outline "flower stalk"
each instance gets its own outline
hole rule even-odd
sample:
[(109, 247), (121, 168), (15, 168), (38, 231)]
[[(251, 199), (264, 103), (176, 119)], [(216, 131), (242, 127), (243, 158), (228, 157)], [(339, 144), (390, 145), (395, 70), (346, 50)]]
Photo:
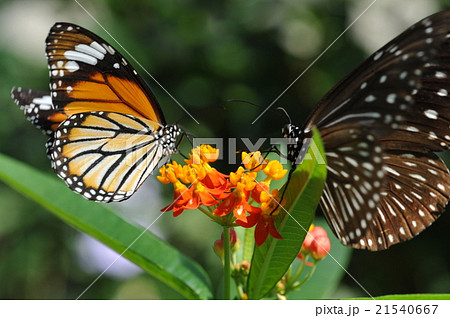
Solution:
[(230, 228), (224, 225), (223, 230), (223, 241), (224, 255), (223, 259), (224, 277), (224, 294), (223, 298), (226, 300), (230, 300), (231, 298), (231, 259), (230, 236)]

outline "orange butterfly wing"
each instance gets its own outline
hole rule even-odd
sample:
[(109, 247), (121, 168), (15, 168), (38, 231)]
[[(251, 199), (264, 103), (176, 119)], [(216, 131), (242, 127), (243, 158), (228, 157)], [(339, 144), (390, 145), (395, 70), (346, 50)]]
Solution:
[(156, 131), (161, 125), (165, 127), (166, 123), (157, 100), (143, 80), (120, 53), (105, 41), (88, 30), (69, 23), (56, 23), (51, 29), (46, 41), (46, 53), (49, 67), (51, 95), (56, 112), (48, 119), (56, 123), (51, 129), (56, 130), (57, 124), (74, 114), (93, 111), (104, 111), (128, 114), (153, 121)]
[(162, 146), (162, 142), (152, 129), (153, 121), (126, 114), (102, 111), (74, 114), (62, 123), (55, 133), (55, 142), (50, 153), (53, 168), (60, 178), (64, 180), (69, 188), (90, 200), (102, 202), (121, 201), (130, 197), (142, 184), (154, 169), (163, 157), (167, 155)]
[(46, 50), (50, 74), (50, 94), (31, 90), (13, 89), (12, 96), (30, 121), (49, 136), (46, 146), (54, 171), (65, 181), (69, 188), (90, 200), (103, 202), (120, 201), (127, 199), (137, 190), (156, 167), (161, 160), (176, 151), (175, 139), (182, 131), (175, 125), (167, 125), (158, 103), (147, 85), (121, 54), (105, 41), (91, 32), (78, 26), (67, 23), (56, 23), (51, 29), (46, 41)]

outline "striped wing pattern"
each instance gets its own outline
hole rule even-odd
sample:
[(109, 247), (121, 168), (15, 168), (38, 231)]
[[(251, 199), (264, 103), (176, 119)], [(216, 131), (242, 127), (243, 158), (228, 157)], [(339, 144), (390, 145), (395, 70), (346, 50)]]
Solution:
[(56, 138), (51, 156), (53, 168), (60, 178), (65, 181), (69, 188), (89, 199), (102, 202), (121, 201), (126, 199), (134, 193), (153, 170), (164, 155), (159, 136), (153, 129), (153, 123), (148, 120), (142, 119), (126, 114), (107, 112), (91, 112), (75, 114), (61, 124), (56, 132)]
[(122, 201), (130, 197), (153, 171), (162, 159), (167, 157), (176, 151), (176, 138), (182, 131), (175, 125), (167, 125), (158, 103), (148, 86), (121, 54), (105, 41), (90, 31), (70, 23), (56, 23), (51, 29), (46, 40), (46, 49), (50, 78), (50, 93), (13, 88), (12, 97), (24, 112), (28, 120), (46, 133), (49, 138), (46, 145), (53, 169), (73, 191), (82, 195), (87, 199), (102, 202)]
[(444, 210), (450, 197), (450, 177), (447, 167), (438, 156), (431, 152), (427, 153), (397, 152), (386, 151), (383, 157), (385, 166), (387, 185), (381, 193), (382, 197), (381, 204), (377, 207), (377, 211), (368, 230), (372, 232), (366, 240), (369, 246), (376, 243), (368, 240), (377, 240), (376, 244), (382, 249), (411, 238), (420, 233), (435, 221)]
[[(334, 131), (331, 136), (323, 136), (327, 141), (327, 148), (326, 153), (328, 168), (328, 175), (323, 195), (321, 199), (321, 205), (325, 211), (333, 211), (333, 214), (327, 212), (325, 215), (332, 228), (345, 244), (359, 236), (367, 229), (368, 225), (367, 219), (371, 220), (371, 213), (379, 203), (381, 199), (380, 192), (385, 184), (385, 174), (383, 167), (382, 148), (376, 140), (374, 135), (365, 129), (356, 125), (352, 128), (347, 126), (338, 131)], [(348, 231), (349, 225), (356, 231)], [(365, 217), (359, 216), (365, 212)], [(358, 173), (353, 172), (358, 169)]]
[[(412, 238), (434, 222), (443, 211), (450, 197), (450, 177), (447, 167), (433, 152), (448, 150), (450, 143), (450, 96), (450, 11), (443, 11), (418, 22), (376, 52), (334, 87), (320, 102), (297, 136), (293, 135), (293, 129), (283, 129), (286, 137), (302, 139), (315, 125), (319, 130), (323, 139), (328, 165), (328, 175), (324, 193), (321, 199), (321, 206), (331, 227), (343, 244), (362, 249), (381, 250)], [(299, 153), (292, 147), (287, 155), (292, 161)]]

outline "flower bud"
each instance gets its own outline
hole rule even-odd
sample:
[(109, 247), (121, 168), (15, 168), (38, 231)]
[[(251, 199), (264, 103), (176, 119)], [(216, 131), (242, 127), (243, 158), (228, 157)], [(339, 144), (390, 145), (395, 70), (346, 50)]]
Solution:
[(327, 234), (326, 230), (321, 227), (311, 225), (310, 229), (306, 236), (301, 248), (300, 254), (306, 254), (310, 253), (315, 260), (319, 260), (323, 258), (329, 251), (331, 247), (331, 244)]
[(325, 229), (319, 226), (315, 226), (312, 230), (311, 233), (314, 237), (319, 237), (323, 236), (328, 237), (328, 235)]
[[(238, 248), (240, 247), (240, 243), (237, 235), (234, 229), (232, 228), (230, 228), (230, 246), (233, 250), (236, 244), (239, 245)], [(219, 241), (223, 241), (223, 232), (221, 235), (221, 240)], [(234, 250), (233, 251), (234, 253)]]
[[(230, 247), (232, 252), (236, 252), (240, 247), (240, 242), (236, 233), (234, 229), (230, 227)], [(223, 233), (221, 235), (221, 239), (214, 242), (213, 249), (216, 254), (220, 257), (223, 258), (224, 252), (223, 238), (224, 240)]]
[(326, 256), (330, 250), (331, 248), (331, 244), (329, 238), (326, 236), (321, 236), (317, 238), (311, 243), (310, 249), (311, 255), (315, 260), (320, 260)]
[(217, 255), (221, 258), (223, 258), (224, 254), (223, 240), (217, 240), (214, 242), (213, 249), (214, 251), (216, 255)]

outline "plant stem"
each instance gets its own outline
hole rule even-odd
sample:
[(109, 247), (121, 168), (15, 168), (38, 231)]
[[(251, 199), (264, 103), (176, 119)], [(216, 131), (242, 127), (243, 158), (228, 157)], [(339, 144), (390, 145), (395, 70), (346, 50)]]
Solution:
[(207, 216), (213, 220), (214, 220), (214, 217), (209, 211), (204, 209), (203, 207), (199, 206), (197, 209)]
[(314, 272), (316, 268), (317, 263), (315, 262), (311, 268), (310, 272), (306, 275), (302, 281), (298, 283), (297, 287), (301, 286), (302, 285), (308, 281), (310, 279)]
[(224, 265), (223, 263), (224, 269), (224, 295), (223, 295), (225, 300), (229, 300), (231, 296), (230, 295), (231, 272), (231, 265), (230, 267), (231, 262), (230, 253), (231, 255), (230, 242), (230, 228), (224, 225), (223, 230), (223, 235), (224, 257)]
[(306, 259), (302, 260), (300, 265), (297, 271), (295, 276), (292, 280), (293, 283), (294, 281), (294, 283), (298, 280), (300, 276), (303, 271), (305, 265)]

